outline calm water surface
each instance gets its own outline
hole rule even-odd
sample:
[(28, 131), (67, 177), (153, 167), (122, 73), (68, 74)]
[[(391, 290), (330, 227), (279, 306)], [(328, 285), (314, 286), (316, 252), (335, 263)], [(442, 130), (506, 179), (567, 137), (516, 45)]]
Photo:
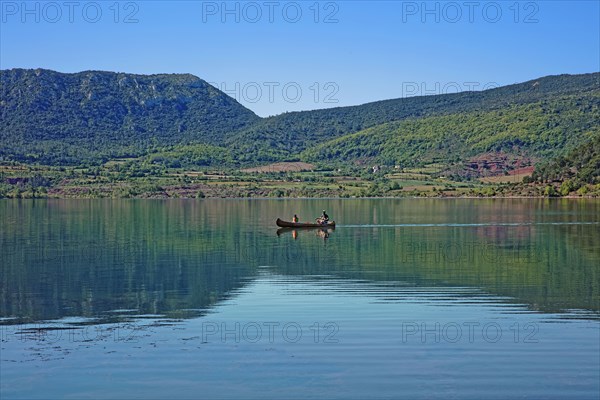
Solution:
[[(184, 200), (0, 201), (0, 399), (60, 398), (357, 398), (600, 398), (600, 202), (592, 200)], [(276, 217), (314, 219), (324, 207), (339, 226), (334, 230), (276, 230)]]

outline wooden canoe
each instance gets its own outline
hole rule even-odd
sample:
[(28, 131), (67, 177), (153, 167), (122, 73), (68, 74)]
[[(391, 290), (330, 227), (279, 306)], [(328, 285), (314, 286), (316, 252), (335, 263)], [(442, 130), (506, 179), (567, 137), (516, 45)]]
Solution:
[(302, 223), (300, 222), (296, 223), (292, 222), (284, 221), (279, 218), (276, 221), (277, 226), (281, 227), (292, 228), (335, 228), (335, 221), (330, 221), (326, 224), (312, 223)]

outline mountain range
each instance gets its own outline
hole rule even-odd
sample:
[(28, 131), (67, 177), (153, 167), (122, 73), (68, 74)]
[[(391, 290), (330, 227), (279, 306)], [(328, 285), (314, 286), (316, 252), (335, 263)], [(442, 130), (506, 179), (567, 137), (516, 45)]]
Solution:
[(286, 113), (266, 118), (260, 118), (235, 100), (201, 79), (189, 74), (138, 75), (112, 72), (91, 71), (69, 74), (46, 70), (11, 69), (0, 71), (0, 160), (53, 165), (95, 165), (112, 159), (138, 157), (155, 162), (176, 162), (185, 166), (227, 165), (233, 167), (297, 160), (328, 164), (349, 163), (357, 164), (374, 163), (389, 165), (421, 165), (433, 162), (461, 162), (486, 154), (507, 154), (534, 162), (560, 156), (589, 142), (600, 134), (600, 73), (543, 77), (526, 82), (482, 91), (412, 97), (381, 101), (355, 106)]

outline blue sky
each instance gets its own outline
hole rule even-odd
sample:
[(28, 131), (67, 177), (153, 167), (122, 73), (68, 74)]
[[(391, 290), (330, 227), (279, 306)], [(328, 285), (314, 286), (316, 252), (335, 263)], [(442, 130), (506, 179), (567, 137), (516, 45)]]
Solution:
[(219, 87), (261, 116), (278, 114), (282, 112), (351, 105), (390, 98), (488, 88), (556, 74), (600, 71), (600, 1), (466, 1), (444, 2), (401, 1), (265, 1), (245, 2), (197, 1), (166, 2), (158, 1), (12, 1), (0, 0), (0, 68), (45, 68), (66, 72), (102, 70), (136, 73), (191, 73)]

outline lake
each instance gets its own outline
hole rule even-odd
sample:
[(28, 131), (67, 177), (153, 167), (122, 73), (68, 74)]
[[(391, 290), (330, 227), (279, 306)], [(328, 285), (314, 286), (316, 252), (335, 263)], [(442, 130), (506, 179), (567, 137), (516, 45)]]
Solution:
[[(600, 388), (600, 200), (559, 199), (288, 199), (276, 200), (0, 200), (0, 338), (0, 399), (108, 398), (183, 399), (190, 398), (259, 399), (354, 398), (514, 398), (599, 399)], [(275, 218), (290, 219), (297, 213), (302, 221), (314, 220), (324, 208), (338, 225), (335, 230), (277, 230)]]

